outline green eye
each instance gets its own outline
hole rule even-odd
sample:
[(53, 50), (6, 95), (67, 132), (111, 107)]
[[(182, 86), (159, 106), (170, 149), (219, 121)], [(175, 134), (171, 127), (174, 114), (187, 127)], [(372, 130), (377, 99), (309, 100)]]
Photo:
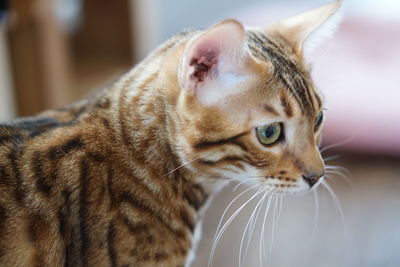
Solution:
[(323, 112), (321, 111), (317, 116), (315, 120), (314, 128), (315, 132), (321, 125), (323, 121)]
[(278, 141), (281, 135), (281, 124), (277, 122), (273, 123), (259, 127), (256, 128), (256, 131), (258, 139), (263, 145), (270, 145)]

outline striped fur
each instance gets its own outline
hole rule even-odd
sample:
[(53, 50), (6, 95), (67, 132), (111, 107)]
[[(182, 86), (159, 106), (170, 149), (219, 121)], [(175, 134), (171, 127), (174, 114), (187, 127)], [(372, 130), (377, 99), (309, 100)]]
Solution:
[[(246, 46), (249, 52), (247, 67), (252, 74), (241, 93), (228, 96), (223, 103), (207, 106), (201, 104), (180, 88), (177, 73), (188, 42), (200, 36), (201, 31), (187, 31), (173, 37), (158, 48), (152, 54), (113, 85), (92, 98), (58, 110), (46, 111), (34, 117), (20, 119), (0, 125), (0, 266), (190, 266), (188, 256), (193, 245), (191, 241), (209, 195), (216, 191), (216, 182), (222, 179), (239, 179), (247, 175), (256, 175), (261, 185), (269, 186), (278, 192), (292, 192), (305, 190), (302, 175), (314, 167), (322, 166), (317, 146), (320, 129), (314, 133), (314, 120), (322, 106), (321, 98), (315, 90), (301, 55), (280, 36), (258, 30), (247, 30), (246, 35)], [(254, 128), (272, 120), (283, 121), (285, 133), (284, 142), (266, 148), (257, 141)]]

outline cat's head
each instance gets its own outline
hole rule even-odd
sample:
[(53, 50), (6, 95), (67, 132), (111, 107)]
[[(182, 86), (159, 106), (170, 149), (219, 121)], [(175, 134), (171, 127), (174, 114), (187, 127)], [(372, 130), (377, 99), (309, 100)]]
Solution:
[(322, 98), (310, 78), (310, 70), (304, 62), (304, 54), (309, 52), (317, 39), (331, 30), (336, 23), (341, 0), (322, 7), (262, 28), (246, 28), (236, 20), (226, 20), (193, 37), (186, 45), (178, 70), (178, 79), (181, 89), (177, 106), (181, 137), (178, 145), (183, 162), (194, 171), (211, 179), (225, 178), (264, 184), (276, 188), (278, 192), (289, 192), (309, 191), (324, 175), (325, 167), (318, 148), (320, 141), (324, 107)]

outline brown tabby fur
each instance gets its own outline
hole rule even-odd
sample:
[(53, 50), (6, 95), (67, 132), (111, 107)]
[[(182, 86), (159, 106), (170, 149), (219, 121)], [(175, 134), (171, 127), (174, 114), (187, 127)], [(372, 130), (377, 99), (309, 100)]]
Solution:
[[(240, 173), (248, 164), (263, 172), (266, 180), (273, 179), (281, 182), (275, 185), (277, 191), (293, 186), (305, 171), (322, 166), (320, 156), (316, 148), (319, 138), (319, 131), (314, 135), (313, 124), (316, 116), (322, 107), (321, 99), (314, 89), (308, 70), (304, 66), (301, 54), (293, 48), (278, 33), (247, 30), (247, 43), (254, 61), (247, 66), (258, 75), (251, 82), (251, 90), (228, 99), (224, 107), (200, 105), (192, 96), (185, 95), (178, 85), (177, 74), (179, 62), (188, 41), (202, 32), (191, 31), (180, 34), (167, 41), (139, 65), (112, 86), (93, 98), (62, 109), (42, 113), (35, 117), (18, 120), (0, 125), (0, 266), (184, 266), (188, 254), (192, 246), (192, 235), (199, 217), (199, 211), (212, 191), (222, 169)], [(250, 122), (256, 118), (276, 116), (299, 121), (299, 129), (296, 133), (300, 138), (296, 146), (278, 153), (267, 150), (257, 142)]]

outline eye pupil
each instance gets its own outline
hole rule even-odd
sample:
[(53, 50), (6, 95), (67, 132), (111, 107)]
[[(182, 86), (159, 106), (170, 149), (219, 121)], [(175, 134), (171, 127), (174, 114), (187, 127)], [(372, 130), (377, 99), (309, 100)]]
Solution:
[(270, 138), (275, 134), (276, 130), (276, 129), (277, 128), (273, 127), (270, 126), (266, 128), (264, 132), (264, 134), (266, 138)]

